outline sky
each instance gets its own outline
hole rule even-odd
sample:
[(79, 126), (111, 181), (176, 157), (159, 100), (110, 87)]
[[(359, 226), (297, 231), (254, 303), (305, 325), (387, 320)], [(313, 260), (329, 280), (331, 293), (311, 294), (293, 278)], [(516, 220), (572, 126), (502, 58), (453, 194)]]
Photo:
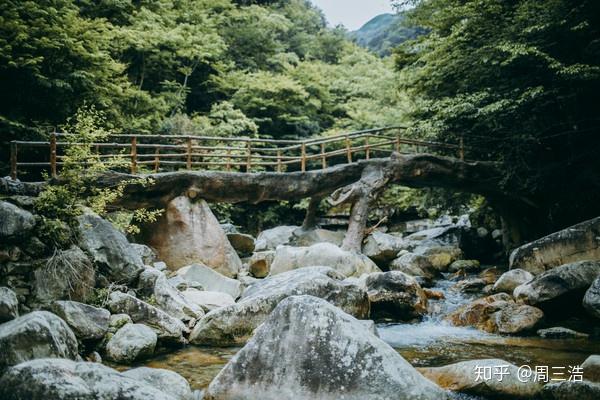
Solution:
[(394, 13), (390, 0), (311, 0), (311, 2), (323, 10), (329, 22), (332, 26), (343, 24), (348, 30), (352, 31), (358, 29), (372, 18), (383, 13)]

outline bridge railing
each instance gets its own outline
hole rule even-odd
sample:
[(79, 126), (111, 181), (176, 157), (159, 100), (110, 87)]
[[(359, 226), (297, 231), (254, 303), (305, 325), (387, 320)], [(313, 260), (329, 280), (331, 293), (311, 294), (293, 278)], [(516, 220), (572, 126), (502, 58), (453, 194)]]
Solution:
[(11, 178), (17, 179), (19, 171), (32, 168), (46, 170), (55, 178), (66, 159), (66, 149), (70, 146), (92, 146), (98, 159), (118, 161), (116, 164), (134, 174), (180, 170), (221, 170), (231, 172), (249, 172), (268, 171), (285, 172), (323, 169), (336, 164), (350, 163), (363, 159), (389, 156), (393, 152), (417, 152), (427, 149), (430, 153), (442, 149), (446, 153), (454, 153), (464, 160), (464, 149), (462, 145), (416, 140), (403, 137), (404, 127), (386, 127), (301, 140), (284, 140), (238, 137), (219, 137), (188, 135), (148, 135), (120, 134), (110, 135), (105, 142), (90, 143), (75, 143), (76, 135), (56, 132), (50, 133), (47, 141), (11, 141)]

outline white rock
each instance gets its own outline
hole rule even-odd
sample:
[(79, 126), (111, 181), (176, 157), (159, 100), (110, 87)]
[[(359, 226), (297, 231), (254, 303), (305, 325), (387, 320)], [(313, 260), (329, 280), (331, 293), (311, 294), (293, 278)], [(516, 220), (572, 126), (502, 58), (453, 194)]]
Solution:
[(188, 302), (202, 308), (208, 312), (209, 311), (234, 304), (235, 300), (229, 294), (221, 292), (203, 291), (192, 288), (190, 288), (182, 292), (182, 294)]
[(130, 363), (136, 360), (151, 356), (154, 352), (157, 342), (157, 334), (150, 328), (141, 324), (127, 324), (117, 331), (114, 335), (108, 342), (106, 348), (106, 356), (113, 361), (120, 363)]

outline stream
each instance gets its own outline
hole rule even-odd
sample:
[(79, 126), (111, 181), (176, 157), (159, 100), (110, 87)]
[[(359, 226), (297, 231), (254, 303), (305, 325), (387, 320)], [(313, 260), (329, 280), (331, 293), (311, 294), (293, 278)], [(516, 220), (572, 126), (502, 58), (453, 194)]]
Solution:
[[(598, 352), (600, 341), (584, 339), (543, 339), (536, 336), (524, 337), (504, 336), (486, 333), (472, 328), (453, 326), (443, 320), (444, 316), (460, 306), (480, 296), (464, 294), (452, 289), (454, 281), (443, 279), (438, 281), (432, 289), (444, 292), (445, 298), (441, 300), (430, 300), (430, 313), (423, 321), (416, 323), (389, 323), (377, 324), (378, 335), (393, 347), (410, 363), (415, 367), (435, 367), (468, 360), (490, 358), (500, 358), (516, 365), (563, 367), (579, 365), (590, 355)], [(190, 346), (183, 349), (148, 360), (143, 365), (155, 368), (163, 368), (175, 371), (188, 379), (193, 389), (204, 389), (240, 348), (210, 348)], [(474, 399), (468, 396), (456, 396), (462, 399)]]

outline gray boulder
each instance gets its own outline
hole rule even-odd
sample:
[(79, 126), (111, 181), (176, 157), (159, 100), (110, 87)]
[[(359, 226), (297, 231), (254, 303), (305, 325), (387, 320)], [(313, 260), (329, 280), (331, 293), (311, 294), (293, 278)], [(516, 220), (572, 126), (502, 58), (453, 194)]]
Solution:
[(165, 276), (164, 272), (160, 271), (155, 268), (146, 266), (146, 267), (140, 274), (138, 280), (138, 293), (145, 296), (149, 296), (154, 294), (154, 289), (158, 278)]
[(114, 292), (110, 294), (108, 306), (112, 313), (123, 313), (129, 315), (134, 322), (143, 324), (152, 328), (160, 339), (182, 343), (184, 343), (183, 333), (186, 329), (185, 325), (178, 319), (172, 317), (163, 311), (130, 295), (119, 292)]
[(131, 243), (131, 246), (135, 253), (139, 255), (145, 265), (151, 265), (157, 261), (157, 255), (155, 251), (149, 247), (143, 244)]
[(416, 247), (412, 250), (413, 254), (424, 256), (431, 264), (434, 269), (439, 272), (445, 272), (451, 264), (462, 257), (462, 251), (458, 246), (446, 245), (423, 244)]
[(61, 358), (76, 359), (78, 355), (78, 348), (77, 339), (67, 324), (59, 317), (51, 313), (43, 311), (35, 311), (0, 325), (0, 376), (9, 367), (26, 361), (38, 358)]
[(544, 386), (543, 390), (541, 393), (541, 399), (546, 400), (596, 400), (600, 398), (600, 384), (587, 381), (561, 381), (563, 382), (550, 383)]
[(528, 271), (536, 275), (553, 268), (566, 264), (584, 260), (596, 260), (600, 259), (600, 225), (600, 216), (554, 233), (519, 247), (512, 252), (509, 259), (510, 268), (520, 268)]
[(270, 250), (275, 250), (278, 246), (282, 245), (289, 244), (293, 237), (295, 233), (293, 232), (300, 228), (297, 226), (279, 226), (274, 228), (265, 230), (260, 233), (257, 238), (255, 242), (255, 252)]
[(51, 306), (51, 311), (61, 317), (71, 328), (77, 337), (82, 340), (90, 340), (101, 339), (108, 331), (109, 325), (110, 313), (107, 309), (92, 307), (94, 306), (72, 301), (55, 301)]
[(170, 284), (166, 277), (163, 275), (156, 280), (154, 288), (154, 296), (156, 300), (157, 306), (171, 316), (181, 320), (188, 321), (202, 317), (204, 315), (204, 311), (194, 303), (189, 302), (185, 296), (178, 290)]
[(126, 314), (113, 314), (110, 316), (109, 323), (109, 332), (114, 333), (127, 324), (132, 324), (133, 322), (130, 316)]
[(4, 242), (5, 241), (21, 238), (28, 236), (35, 226), (36, 222), (34, 215), (29, 212), (18, 207), (8, 202), (0, 201), (0, 241)]
[(289, 243), (294, 246), (307, 247), (319, 243), (330, 243), (341, 247), (346, 232), (340, 231), (334, 231), (323, 229), (310, 229), (308, 230), (298, 229), (294, 231), (293, 237)]
[(378, 231), (375, 231), (366, 238), (362, 247), (362, 253), (377, 263), (386, 264), (395, 259), (400, 251), (406, 247), (406, 243), (399, 237)]
[(193, 395), (190, 386), (186, 379), (180, 375), (172, 371), (163, 369), (143, 367), (135, 368), (121, 373), (125, 376), (146, 384), (164, 392), (179, 400), (193, 400)]
[(365, 281), (365, 284), (371, 306), (371, 318), (376, 320), (387, 319), (405, 321), (420, 318), (427, 313), (427, 298), (421, 287), (414, 278), (400, 271), (391, 271), (383, 273), (376, 273), (368, 275)]
[(512, 294), (517, 286), (519, 286), (528, 282), (534, 278), (534, 275), (527, 271), (520, 269), (513, 269), (502, 274), (495, 283), (493, 287), (493, 291), (497, 293), (502, 292)]
[(515, 288), (514, 293), (515, 299), (531, 305), (536, 305), (543, 309), (552, 310), (553, 314), (560, 315), (569, 315), (572, 311), (574, 307), (581, 307), (582, 302), (585, 292), (592, 284), (600, 274), (600, 261), (581, 261), (553, 268), (537, 276), (532, 280)]
[[(461, 362), (441, 367), (418, 369), (423, 375), (443, 388), (454, 391), (489, 398), (505, 398), (510, 399), (535, 398), (542, 390), (542, 384), (535, 381), (535, 374), (528, 378), (519, 378), (517, 366), (500, 359), (485, 359), (481, 360), (473, 360)], [(490, 380), (478, 376), (478, 372), (483, 370), (490, 367), (492, 374), (496, 371), (509, 373), (500, 379), (496, 375), (492, 375)]]
[(456, 260), (449, 265), (448, 271), (451, 272), (465, 271), (470, 272), (478, 271), (480, 269), (480, 265), (479, 261), (475, 260)]
[(583, 369), (584, 375), (584, 379), (588, 380), (593, 382), (600, 383), (600, 355), (591, 355), (580, 365)]
[(189, 288), (182, 292), (182, 294), (189, 303), (205, 310), (208, 312), (219, 308), (228, 306), (235, 304), (235, 300), (227, 293), (219, 292), (203, 291), (193, 288)]
[(131, 283), (137, 278), (140, 272), (144, 269), (144, 265), (140, 256), (131, 246), (123, 234), (114, 228), (112, 224), (96, 215), (89, 213), (78, 217), (81, 236), (81, 247), (88, 252), (94, 263), (107, 278), (112, 281), (122, 283)]
[(8, 321), (18, 317), (18, 300), (15, 292), (10, 289), (6, 287), (0, 287), (0, 323)]
[(115, 370), (98, 363), (84, 362), (77, 362), (61, 359), (40, 359), (26, 362), (11, 368), (7, 372), (0, 380), (0, 398), (7, 400), (138, 400), (177, 400), (177, 398), (157, 389), (153, 386), (124, 375)]
[(127, 324), (121, 328), (111, 337), (106, 346), (106, 354), (109, 359), (118, 363), (128, 364), (129, 363), (153, 355), (157, 342), (157, 334), (150, 328), (141, 324)]
[(600, 276), (598, 276), (587, 291), (584, 297), (583, 301), (583, 305), (589, 314), (595, 317), (600, 319)]
[(364, 255), (343, 250), (335, 245), (328, 243), (321, 243), (308, 247), (301, 247), (281, 246), (277, 248), (271, 268), (270, 274), (274, 275), (300, 268), (312, 266), (328, 266), (348, 277), (377, 272), (382, 272), (374, 262)]
[(239, 351), (210, 384), (205, 395), (206, 400), (258, 399), (265, 400), (277, 400), (291, 398), (298, 400), (318, 399), (323, 400), (379, 400), (390, 399), (441, 400), (447, 398), (445, 392), (423, 377), (390, 346), (372, 334), (364, 324), (325, 301), (311, 296), (294, 296), (282, 301), (243, 349)]
[(194, 264), (189, 266), (182, 268), (177, 271), (177, 275), (191, 282), (196, 282), (202, 286), (205, 290), (210, 291), (229, 293), (234, 299), (237, 299), (241, 293), (241, 283), (237, 280), (229, 278), (206, 266), (201, 264)]
[(344, 277), (329, 267), (308, 267), (291, 271), (267, 278), (256, 283), (247, 288), (238, 303), (211, 311), (197, 323), (190, 336), (190, 342), (197, 344), (229, 345), (243, 343), (247, 340), (257, 326), (263, 323), (276, 306), (284, 299), (290, 296), (306, 294), (324, 299), (341, 308), (345, 311), (361, 319), (367, 318), (369, 313), (369, 301), (366, 291), (357, 285), (343, 282)]

